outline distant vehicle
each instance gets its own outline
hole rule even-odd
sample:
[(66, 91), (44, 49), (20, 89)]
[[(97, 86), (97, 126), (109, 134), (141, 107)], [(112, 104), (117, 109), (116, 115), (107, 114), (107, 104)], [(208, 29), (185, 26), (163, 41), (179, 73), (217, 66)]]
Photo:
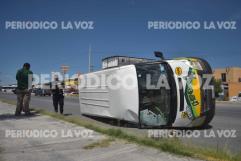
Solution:
[(69, 92), (71, 91), (64, 91), (64, 96), (78, 96), (79, 94), (79, 93), (75, 91)]
[(80, 93), (76, 92), (71, 92), (70, 95), (74, 95), (72, 96), (77, 95)]
[(11, 85), (9, 86), (2, 86), (1, 91), (5, 93), (15, 93), (16, 89), (16, 85)]
[(239, 102), (241, 102), (241, 91), (238, 95), (237, 100)]
[(70, 95), (70, 92), (65, 90), (64, 91), (64, 96), (66, 96)]
[(33, 92), (35, 95), (36, 96), (51, 96), (51, 90), (50, 89), (46, 89), (36, 88), (38, 89), (34, 89)]
[(230, 101), (233, 102), (241, 102), (241, 92), (237, 95), (239, 96), (234, 96), (230, 98)]
[(237, 102), (238, 101), (238, 97), (236, 96), (234, 96), (230, 98), (230, 101), (233, 102)]
[[(122, 61), (118, 58), (111, 57), (111, 61), (104, 59), (104, 66), (102, 70), (81, 75), (80, 80), (80, 84), (89, 80), (90, 82), (94, 75), (100, 79), (103, 75), (106, 76), (116, 75), (120, 78), (124, 78), (126, 74), (133, 76), (133, 83), (136, 87), (132, 89), (124, 88), (123, 81), (118, 81), (120, 88), (116, 89), (110, 88), (106, 82), (102, 82), (93, 88), (87, 84), (79, 89), (80, 107), (81, 114), (108, 118), (127, 121), (138, 124), (139, 128), (148, 127), (162, 128), (163, 127), (195, 127), (206, 126), (213, 119), (215, 112), (215, 96), (213, 95), (214, 89), (203, 89), (200, 79), (204, 82), (207, 78), (202, 75), (208, 74), (212, 75), (212, 70), (208, 62), (200, 58), (182, 58), (170, 60), (150, 61), (149, 60), (145, 61), (138, 59), (132, 63), (121, 66), (116, 66)], [(147, 75), (151, 76), (150, 82), (158, 83), (161, 76), (166, 78), (170, 88), (168, 89), (162, 87), (155, 89), (147, 88)], [(162, 58), (162, 54), (157, 53), (158, 57)], [(211, 78), (211, 85), (213, 85), (213, 81)]]
[(15, 94), (18, 94), (16, 92), (16, 88), (11, 91)]

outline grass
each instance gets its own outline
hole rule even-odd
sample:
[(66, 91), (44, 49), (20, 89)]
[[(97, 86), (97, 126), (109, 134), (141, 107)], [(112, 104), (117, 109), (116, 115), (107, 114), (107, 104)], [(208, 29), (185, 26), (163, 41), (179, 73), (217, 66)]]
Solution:
[(5, 100), (5, 99), (0, 98), (0, 100), (1, 102), (13, 105), (16, 105), (16, 101)]
[[(125, 140), (129, 142), (138, 144), (144, 146), (151, 147), (162, 151), (167, 152), (174, 154), (196, 158), (211, 161), (241, 161), (241, 154), (234, 156), (232, 155), (224, 149), (222, 150), (217, 150), (210, 148), (196, 147), (198, 146), (192, 145), (188, 145), (183, 143), (179, 140), (175, 138), (164, 138), (156, 140), (152, 138), (130, 134), (120, 129), (116, 128), (105, 127), (87, 120), (82, 119), (76, 116), (68, 116), (68, 117), (60, 115), (55, 113), (40, 109), (35, 109), (35, 111), (41, 114), (50, 116), (54, 118), (69, 122), (77, 125), (82, 126), (95, 131), (106, 135), (114, 138), (121, 139)], [(97, 143), (95, 143), (86, 147), (87, 149), (90, 148), (90, 149), (95, 147), (104, 145), (108, 143), (109, 142), (105, 140), (105, 141)], [(8, 103), (12, 104), (13, 103), (6, 100), (2, 100), (2, 102)]]
[(87, 145), (82, 148), (87, 149), (91, 149), (99, 147), (101, 147), (101, 148), (110, 146), (111, 142), (115, 140), (112, 138), (106, 138), (108, 139), (104, 139), (93, 143)]
[(3, 148), (0, 147), (0, 161), (3, 161), (3, 159), (1, 155), (3, 151)]

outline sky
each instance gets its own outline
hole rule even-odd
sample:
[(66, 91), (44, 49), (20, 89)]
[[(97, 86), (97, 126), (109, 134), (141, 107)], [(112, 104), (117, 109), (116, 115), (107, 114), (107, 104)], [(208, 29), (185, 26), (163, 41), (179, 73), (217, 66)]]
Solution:
[[(170, 59), (177, 57), (191, 56), (200, 57), (206, 59), (214, 69), (235, 66), (241, 67), (241, 2), (240, 0), (165, 0), (62, 0), (0, 0), (0, 7), (0, 80), (2, 85), (11, 84), (16, 82), (15, 77), (16, 71), (22, 67), (23, 63), (30, 62), (32, 71), (37, 74), (44, 73), (49, 73), (52, 71), (60, 71), (60, 65), (66, 65), (70, 66), (69, 75), (79, 72), (84, 73), (88, 72), (88, 53), (89, 47), (91, 44), (92, 62), (95, 71), (101, 69), (101, 59), (108, 56), (115, 55), (121, 55), (139, 57), (154, 58), (153, 51), (162, 51), (165, 57)], [(45, 21), (61, 23), (61, 22), (90, 21), (94, 23), (94, 29), (90, 30), (77, 29), (69, 30), (64, 30), (60, 28), (53, 30), (22, 30), (6, 29), (6, 22), (19, 21), (23, 22), (30, 21)], [(232, 30), (219, 29), (213, 30), (206, 30), (202, 28), (195, 30), (148, 29), (148, 21), (160, 21), (164, 22), (177, 21), (185, 22), (190, 21), (207, 22), (234, 21), (236, 29)]]

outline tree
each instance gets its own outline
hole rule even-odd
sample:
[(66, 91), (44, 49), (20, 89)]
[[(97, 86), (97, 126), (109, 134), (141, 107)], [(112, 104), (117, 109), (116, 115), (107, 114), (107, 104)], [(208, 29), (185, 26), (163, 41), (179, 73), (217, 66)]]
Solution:
[(221, 88), (222, 83), (220, 79), (214, 79), (214, 83), (215, 95), (217, 98), (219, 95), (219, 93), (223, 92), (222, 86)]

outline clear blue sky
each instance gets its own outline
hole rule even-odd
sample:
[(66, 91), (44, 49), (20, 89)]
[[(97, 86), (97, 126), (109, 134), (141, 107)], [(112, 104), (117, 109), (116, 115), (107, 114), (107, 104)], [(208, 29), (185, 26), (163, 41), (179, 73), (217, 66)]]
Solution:
[[(48, 73), (59, 70), (61, 64), (70, 65), (70, 74), (79, 71), (83, 73), (87, 72), (88, 66), (88, 45), (92, 44), (93, 62), (96, 71), (100, 66), (101, 58), (112, 55), (126, 55), (153, 58), (153, 51), (158, 50), (163, 51), (166, 57), (170, 58), (184, 56), (195, 56), (202, 57), (208, 60), (213, 68), (232, 66), (241, 66), (241, 27), (240, 23), (241, 19), (241, 1), (239, 0), (165, 0), (60, 0), (1, 0), (0, 7), (0, 54), (1, 58), (0, 69), (0, 78), (3, 84), (7, 84), (14, 83), (16, 70), (20, 68), (24, 62), (30, 62), (34, 73)], [(85, 31), (81, 30), (65, 31), (60, 29), (56, 30), (5, 30), (5, 21), (29, 21), (68, 21), (91, 20), (95, 23), (94, 30)], [(219, 30), (207, 31), (202, 29), (196, 30), (147, 30), (147, 22), (152, 20), (163, 21), (228, 21), (232, 20), (237, 22), (237, 30)]]

